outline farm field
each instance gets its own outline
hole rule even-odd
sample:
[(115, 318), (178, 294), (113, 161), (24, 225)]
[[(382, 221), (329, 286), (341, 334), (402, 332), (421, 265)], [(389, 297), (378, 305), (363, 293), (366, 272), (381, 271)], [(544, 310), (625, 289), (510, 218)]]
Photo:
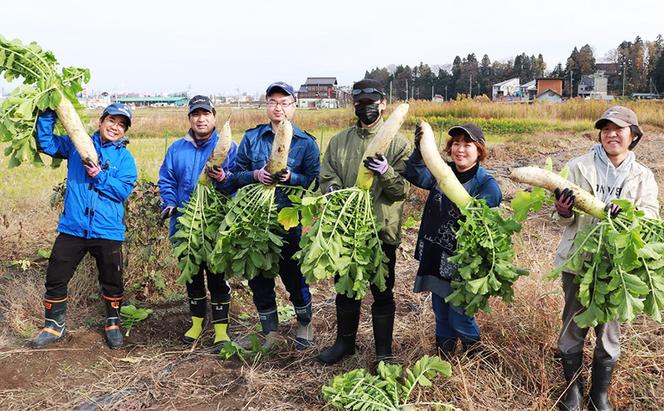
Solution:
[[(335, 340), (334, 289), (329, 281), (313, 285), (315, 347), (300, 353), (293, 350), (296, 322), (286, 294), (279, 282), (281, 334), (286, 337), (279, 348), (265, 357), (223, 360), (205, 350), (212, 343), (212, 330), (208, 329), (200, 345), (189, 348), (178, 342), (189, 321), (184, 288), (174, 284), (177, 274), (166, 237), (167, 227), (159, 223), (153, 186), (167, 146), (187, 130), (185, 109), (139, 109), (129, 134), (141, 181), (137, 195), (143, 199), (143, 208), (135, 210), (127, 243), (125, 280), (130, 302), (155, 312), (132, 330), (123, 349), (111, 351), (102, 340), (102, 307), (98, 296), (94, 263), (86, 258), (71, 283), (67, 338), (48, 349), (32, 350), (26, 345), (43, 324), (42, 300), (46, 261), (42, 255), (52, 247), (59, 210), (57, 189), (67, 169), (25, 165), (8, 170), (6, 157), (0, 158), (0, 325), (0, 409), (179, 409), (316, 410), (326, 408), (320, 391), (334, 376), (356, 368), (371, 367), (374, 352), (369, 296), (364, 301), (358, 338), (359, 354), (333, 366), (322, 366), (314, 357)], [(473, 357), (458, 355), (452, 362), (452, 377), (435, 379), (433, 386), (417, 391), (418, 409), (428, 409), (425, 403), (440, 402), (466, 410), (553, 410), (565, 386), (561, 370), (554, 357), (563, 299), (559, 281), (546, 281), (562, 231), (549, 219), (550, 210), (543, 210), (528, 220), (515, 243), (518, 265), (530, 270), (530, 275), (516, 281), (515, 301), (510, 306), (494, 299), (492, 312), (477, 315), (482, 334), (482, 353)], [(570, 159), (588, 150), (597, 137), (593, 122), (609, 104), (605, 102), (572, 101), (558, 105), (501, 105), (476, 99), (440, 104), (414, 102), (402, 133), (410, 139), (416, 119), (428, 119), (441, 141), (450, 125), (475, 120), (488, 134), (490, 151), (487, 167), (498, 178), (507, 205), (518, 187), (504, 176), (510, 167), (544, 163), (549, 156), (558, 170)], [(412, 255), (426, 193), (413, 187), (406, 205), (407, 224), (397, 255), (395, 353), (400, 363), (409, 367), (423, 355), (434, 355), (434, 322), (429, 295), (411, 292), (417, 265)], [(621, 410), (664, 410), (664, 326), (642, 317), (621, 330), (622, 353), (610, 392), (611, 400)], [(659, 200), (664, 205), (664, 103), (629, 102), (643, 124), (646, 136), (636, 149), (637, 159), (654, 171), (660, 189)], [(298, 111), (294, 123), (316, 136), (322, 151), (333, 134), (353, 123), (352, 110)], [(231, 307), (231, 335), (235, 341), (256, 333), (258, 321), (247, 284), (234, 280)], [(217, 115), (218, 125), (231, 115), (234, 139), (241, 140), (243, 130), (263, 121), (263, 109), (239, 110), (221, 108)], [(586, 365), (592, 355), (587, 344)], [(589, 387), (588, 372), (583, 377)]]

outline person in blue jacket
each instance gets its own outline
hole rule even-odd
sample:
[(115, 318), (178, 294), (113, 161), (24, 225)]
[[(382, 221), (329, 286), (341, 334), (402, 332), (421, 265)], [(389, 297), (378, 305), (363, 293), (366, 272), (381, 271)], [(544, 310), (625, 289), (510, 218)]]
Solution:
[[(432, 305), (436, 321), (435, 335), (437, 348), (444, 355), (448, 357), (454, 353), (458, 339), (464, 351), (475, 351), (480, 340), (480, 330), (474, 318), (465, 315), (463, 309), (444, 302), (445, 298), (452, 293), (451, 281), (457, 276), (457, 267), (448, 261), (448, 257), (453, 256), (456, 246), (455, 232), (458, 228), (458, 222), (462, 217), (458, 209), (439, 188), (435, 179), (425, 165), (419, 147), (422, 131), (417, 127), (415, 135), (415, 150), (406, 162), (405, 178), (416, 186), (430, 191), (423, 213), (416, 246), (415, 257), (419, 262), (414, 288), (415, 292), (431, 291)], [(486, 142), (482, 130), (474, 124), (465, 124), (450, 128), (445, 151), (453, 159), (449, 164), (455, 175), (471, 196), (485, 199), (489, 207), (498, 207), (503, 197), (496, 181), (480, 164), (487, 156)]]
[[(293, 125), (293, 136), (288, 154), (287, 169), (273, 175), (266, 171), (266, 165), (271, 153), (275, 130), (284, 117), (292, 121), (295, 111), (295, 94), (293, 88), (285, 82), (274, 82), (266, 89), (266, 111), (269, 122), (247, 130), (239, 146), (236, 166), (232, 178), (238, 188), (252, 183), (289, 185), (307, 188), (318, 178), (320, 167), (320, 152), (314, 137)], [(294, 306), (298, 323), (296, 342), (296, 349), (301, 350), (312, 345), (313, 339), (311, 295), (307, 284), (296, 261), (291, 258), (299, 249), (301, 226), (290, 229), (285, 239), (286, 243), (282, 250), (279, 270), (280, 276)], [(274, 279), (265, 277), (259, 274), (249, 281), (254, 303), (257, 308), (263, 333), (266, 337), (266, 347), (270, 347), (278, 337), (278, 320)], [(287, 195), (281, 189), (277, 189), (276, 200), (279, 209), (290, 205)]]
[[(175, 234), (177, 217), (182, 214), (176, 210), (188, 201), (202, 173), (208, 158), (212, 153), (219, 139), (215, 126), (216, 111), (210, 99), (205, 96), (197, 95), (190, 100), (188, 115), (190, 129), (187, 135), (170, 145), (160, 169), (158, 183), (162, 205), (161, 219), (170, 218), (170, 228), (169, 233), (171, 237)], [(228, 330), (231, 289), (223, 274), (211, 272), (204, 263), (198, 273), (186, 285), (192, 322), (191, 326), (182, 337), (183, 343), (192, 344), (201, 336), (207, 312), (207, 292), (205, 286), (204, 273), (207, 278), (207, 287), (209, 291), (212, 311), (212, 321), (215, 333), (214, 350), (218, 351), (225, 341), (229, 341)], [(234, 166), (237, 153), (237, 144), (233, 141), (224, 163), (205, 170), (206, 175), (213, 182), (216, 189), (227, 194), (233, 194), (233, 189), (229, 181), (230, 169)]]
[(68, 165), (64, 206), (57, 229), (59, 233), (54, 243), (49, 260), (46, 276), (44, 304), (45, 308), (45, 325), (40, 333), (32, 342), (33, 347), (40, 348), (59, 340), (65, 335), (65, 320), (67, 301), (67, 286), (79, 263), (88, 252), (95, 258), (99, 274), (99, 280), (106, 309), (105, 338), (110, 348), (117, 348), (123, 345), (119, 314), (123, 293), (123, 268), (122, 247), (125, 231), (124, 218), (124, 201), (132, 192), (137, 176), (137, 172), (134, 159), (126, 147), (128, 143), (125, 133), (131, 125), (132, 112), (126, 104), (114, 103), (104, 109), (98, 123), (99, 128), (91, 137), (98, 156), (98, 164), (84, 164), (69, 136), (54, 136), (56, 113), (49, 110), (41, 113), (38, 118), (36, 140), (39, 151), (55, 158), (67, 159)]

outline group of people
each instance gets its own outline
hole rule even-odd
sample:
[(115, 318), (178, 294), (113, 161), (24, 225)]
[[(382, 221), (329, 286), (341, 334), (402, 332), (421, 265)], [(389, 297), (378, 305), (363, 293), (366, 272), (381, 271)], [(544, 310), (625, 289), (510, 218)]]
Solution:
[[(323, 194), (354, 185), (361, 164), (376, 175), (371, 191), (383, 252), (387, 258), (388, 274), (385, 291), (371, 285), (373, 300), (371, 309), (376, 361), (393, 361), (392, 338), (396, 307), (394, 294), (396, 251), (400, 241), (403, 206), (412, 184), (428, 191), (414, 256), (419, 262), (414, 292), (430, 292), (435, 321), (435, 344), (440, 355), (453, 356), (459, 341), (461, 350), (472, 355), (479, 350), (480, 331), (475, 318), (467, 316), (462, 308), (444, 302), (452, 290), (451, 281), (457, 277), (457, 267), (448, 261), (457, 246), (455, 232), (462, 214), (442, 192), (424, 162), (418, 145), (423, 131), (416, 128), (413, 147), (402, 135), (396, 135), (386, 152), (364, 156), (368, 144), (382, 125), (387, 102), (380, 82), (366, 78), (353, 84), (352, 93), (356, 124), (332, 137), (322, 159), (314, 136), (294, 126), (286, 170), (272, 175), (266, 169), (277, 127), (283, 119), (294, 120), (296, 95), (292, 87), (284, 82), (273, 83), (266, 89), (266, 122), (246, 131), (239, 145), (233, 143), (222, 165), (205, 166), (218, 140), (215, 107), (207, 96), (194, 96), (189, 102), (189, 132), (170, 146), (158, 174), (163, 219), (170, 218), (170, 235), (175, 234), (178, 209), (187, 202), (201, 174), (205, 173), (217, 190), (232, 195), (240, 188), (253, 183), (310, 187), (315, 181)], [(125, 145), (133, 114), (127, 105), (113, 103), (104, 110), (92, 138), (99, 157), (99, 164), (83, 164), (69, 137), (53, 135), (56, 116), (51, 110), (40, 114), (37, 124), (37, 145), (42, 153), (69, 160), (65, 204), (46, 274), (45, 326), (31, 344), (41, 348), (64, 337), (68, 282), (87, 251), (96, 259), (102, 296), (106, 306), (105, 337), (110, 348), (123, 346), (118, 314), (123, 299), (122, 256), (124, 200), (130, 195), (137, 177), (135, 162)], [(643, 135), (634, 112), (617, 105), (606, 111), (594, 126), (599, 130), (598, 143), (586, 154), (570, 161), (570, 179), (607, 203), (616, 198), (627, 198), (650, 217), (658, 217), (657, 185), (651, 170), (636, 162), (633, 150)], [(451, 127), (444, 149), (454, 174), (472, 196), (485, 199), (488, 205), (497, 208), (503, 198), (496, 181), (481, 164), (489, 155), (483, 130), (471, 123)], [(204, 265), (186, 286), (192, 323), (181, 339), (190, 345), (199, 339), (206, 325), (209, 295), (214, 333), (213, 350), (230, 340), (228, 330), (231, 289), (222, 272), (217, 274)], [(558, 347), (567, 386), (560, 408), (568, 410), (580, 409), (583, 390), (578, 379), (587, 329), (579, 329), (571, 318), (581, 309), (573, 273), (563, 273), (565, 303)], [(278, 272), (296, 312), (297, 322), (295, 346), (299, 351), (313, 346), (312, 295), (293, 255), (298, 251), (302, 228), (297, 226), (286, 232)], [(592, 367), (591, 405), (600, 410), (612, 409), (606, 393), (619, 352), (619, 323), (611, 322), (594, 328), (597, 338)], [(362, 301), (336, 294), (336, 341), (317, 355), (322, 363), (333, 364), (354, 353)], [(258, 275), (249, 283), (267, 347), (272, 345), (280, 335), (274, 279)], [(593, 223), (591, 217), (574, 212), (574, 194), (568, 190), (556, 190), (556, 219), (566, 227), (554, 264), (561, 265), (572, 252), (574, 235), (585, 225)], [(291, 204), (279, 187), (276, 199), (279, 209)], [(621, 212), (614, 206), (610, 212)]]

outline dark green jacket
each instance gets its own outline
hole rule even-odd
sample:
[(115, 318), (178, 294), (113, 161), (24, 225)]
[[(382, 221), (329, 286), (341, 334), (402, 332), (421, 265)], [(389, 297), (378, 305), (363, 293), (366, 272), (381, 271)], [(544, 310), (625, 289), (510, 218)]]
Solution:
[[(371, 190), (376, 220), (380, 228), (379, 236), (385, 244), (397, 245), (400, 241), (400, 231), (403, 207), (410, 185), (401, 175), (405, 170), (405, 161), (410, 155), (412, 151), (411, 145), (404, 137), (397, 135), (390, 144), (387, 153), (380, 153), (385, 155), (389, 164), (388, 170), (382, 175), (375, 178)], [(366, 147), (383, 123), (382, 119), (381, 122), (370, 129), (363, 129), (357, 126), (346, 129), (333, 137), (325, 151), (320, 172), (320, 187), (324, 194), (332, 184), (340, 188), (354, 187), (356, 181), (359, 168), (362, 164)]]

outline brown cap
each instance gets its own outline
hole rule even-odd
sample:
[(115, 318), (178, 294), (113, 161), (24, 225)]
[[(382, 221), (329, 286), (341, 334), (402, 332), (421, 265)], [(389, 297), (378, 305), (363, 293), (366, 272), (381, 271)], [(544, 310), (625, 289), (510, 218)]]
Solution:
[(612, 122), (620, 127), (635, 126), (639, 126), (637, 117), (635, 113), (630, 109), (626, 107), (622, 106), (613, 106), (604, 112), (601, 118), (595, 122), (595, 129), (601, 129), (604, 125), (606, 121)]

